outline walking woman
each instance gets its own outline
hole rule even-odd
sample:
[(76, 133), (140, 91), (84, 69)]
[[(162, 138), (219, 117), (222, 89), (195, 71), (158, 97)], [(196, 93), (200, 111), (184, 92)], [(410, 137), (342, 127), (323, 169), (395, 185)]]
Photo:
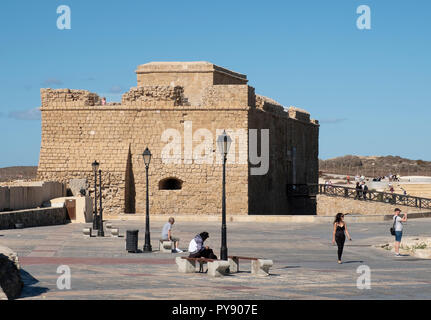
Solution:
[(344, 220), (344, 214), (342, 213), (338, 213), (335, 218), (333, 225), (333, 236), (332, 243), (334, 246), (336, 241), (338, 248), (338, 263), (341, 264), (341, 259), (343, 251), (345, 240), (345, 236), (346, 234), (350, 241), (352, 241), (348, 231), (347, 226)]

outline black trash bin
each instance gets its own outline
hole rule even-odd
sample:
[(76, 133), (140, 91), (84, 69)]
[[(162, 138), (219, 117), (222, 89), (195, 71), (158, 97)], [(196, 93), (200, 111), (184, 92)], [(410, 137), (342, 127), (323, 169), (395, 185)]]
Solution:
[(137, 253), (138, 251), (138, 234), (139, 230), (127, 230), (126, 235), (126, 250), (131, 253)]

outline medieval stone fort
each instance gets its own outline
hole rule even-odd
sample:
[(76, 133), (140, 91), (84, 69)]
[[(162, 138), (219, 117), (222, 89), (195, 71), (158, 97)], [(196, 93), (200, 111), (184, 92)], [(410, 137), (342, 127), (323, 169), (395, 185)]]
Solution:
[[(206, 62), (151, 62), (137, 67), (137, 85), (122, 95), (122, 103), (103, 103), (97, 94), (84, 90), (60, 89), (41, 89), (42, 136), (38, 175), (39, 180), (58, 181), (68, 185), (71, 179), (88, 179), (88, 192), (92, 193), (94, 177), (91, 164), (95, 160), (99, 161), (102, 177), (104, 213), (109, 215), (131, 213), (145, 213), (146, 195), (145, 165), (142, 154), (147, 146), (153, 154), (149, 168), (150, 214), (217, 214), (221, 213), (222, 166), (216, 144), (217, 137), (224, 129), (234, 141), (228, 154), (226, 185), (227, 213), (240, 215), (255, 214), (315, 214), (315, 207), (305, 205), (314, 201), (312, 196), (293, 196), (287, 193), (290, 185), (318, 184), (318, 141), (319, 125), (317, 120), (310, 119), (309, 113), (295, 107), (286, 108), (271, 99), (255, 94), (255, 89), (249, 85), (246, 76)], [(269, 157), (267, 167), (263, 174), (252, 174), (252, 169), (264, 165), (251, 160), (250, 155), (264, 158), (265, 150), (263, 140), (265, 128), (269, 130)], [(198, 149), (205, 133), (212, 136), (211, 148)], [(180, 153), (170, 159), (164, 153), (168, 144)], [(197, 161), (195, 154), (203, 153), (212, 161)], [(250, 143), (253, 137), (257, 137), (257, 147)], [(170, 133), (179, 133), (181, 137), (177, 138)]]

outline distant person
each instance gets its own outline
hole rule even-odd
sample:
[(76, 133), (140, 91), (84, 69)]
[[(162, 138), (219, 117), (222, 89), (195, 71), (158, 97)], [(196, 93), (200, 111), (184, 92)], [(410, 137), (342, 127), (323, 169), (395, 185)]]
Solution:
[(217, 257), (214, 253), (212, 249), (211, 250), (208, 246), (204, 246), (204, 244), (205, 240), (209, 238), (209, 233), (205, 231), (197, 235), (190, 241), (188, 250), (190, 253), (189, 257), (192, 258), (201, 258), (217, 259)]
[(342, 213), (338, 213), (335, 218), (333, 225), (333, 232), (332, 243), (334, 246), (336, 242), (337, 243), (338, 249), (338, 263), (341, 264), (341, 260), (345, 241), (345, 238), (346, 234), (350, 241), (352, 241), (352, 240), (347, 229), (347, 225), (344, 221), (344, 214)]
[(368, 187), (365, 183), (364, 181), (362, 184), (362, 195), (364, 200), (367, 200), (366, 195), (367, 195)]
[(104, 106), (106, 105), (106, 99), (104, 96), (101, 100), (101, 105)]
[(168, 222), (163, 226), (162, 233), (162, 240), (166, 240), (174, 242), (174, 244), (175, 248), (171, 251), (174, 252), (179, 253), (184, 252), (180, 249), (179, 248), (179, 240), (181, 239), (172, 236), (172, 229), (174, 222), (175, 224), (175, 219), (172, 217), (171, 216), (168, 220)]
[(399, 257), (400, 255), (399, 251), (401, 239), (402, 239), (403, 231), (403, 226), (402, 222), (406, 222), (407, 220), (407, 214), (404, 214), (402, 219), (399, 215), (401, 214), (401, 210), (397, 207), (394, 211), (394, 217), (393, 217), (395, 233), (395, 247), (394, 245), (395, 252), (395, 256)]
[(350, 184), (350, 177), (348, 174), (346, 178), (347, 180), (347, 184)]
[(355, 190), (356, 188), (356, 194), (354, 199), (356, 200), (357, 199), (359, 200), (361, 197), (361, 191), (362, 189), (359, 182), (357, 182), (356, 185)]

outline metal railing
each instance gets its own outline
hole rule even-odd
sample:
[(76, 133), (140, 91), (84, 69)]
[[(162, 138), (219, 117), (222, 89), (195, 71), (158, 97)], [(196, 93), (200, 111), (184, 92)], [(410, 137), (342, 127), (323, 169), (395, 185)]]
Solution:
[(342, 197), (356, 200), (380, 202), (395, 205), (414, 207), (422, 209), (431, 209), (431, 199), (406, 195), (369, 190), (365, 191), (361, 190), (356, 190), (356, 188), (335, 185), (319, 184), (287, 184), (287, 196), (292, 197), (306, 197), (315, 196), (319, 194), (330, 196)]

